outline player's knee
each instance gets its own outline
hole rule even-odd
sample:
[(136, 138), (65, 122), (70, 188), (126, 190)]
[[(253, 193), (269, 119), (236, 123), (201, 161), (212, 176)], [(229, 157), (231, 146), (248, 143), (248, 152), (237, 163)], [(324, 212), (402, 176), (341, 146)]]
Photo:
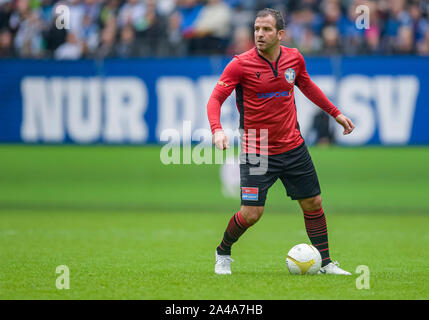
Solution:
[(313, 210), (318, 210), (322, 208), (322, 199), (320, 195), (317, 196), (313, 198), (313, 203), (312, 203), (315, 209)]
[(301, 200), (300, 203), (301, 206), (304, 211), (311, 211), (320, 210), (322, 207), (322, 199), (320, 195), (317, 195), (317, 196), (310, 198)]
[(244, 218), (248, 224), (250, 226), (256, 223), (260, 218), (261, 217), (264, 210), (264, 207), (260, 206), (242, 206), (241, 208), (241, 212)]

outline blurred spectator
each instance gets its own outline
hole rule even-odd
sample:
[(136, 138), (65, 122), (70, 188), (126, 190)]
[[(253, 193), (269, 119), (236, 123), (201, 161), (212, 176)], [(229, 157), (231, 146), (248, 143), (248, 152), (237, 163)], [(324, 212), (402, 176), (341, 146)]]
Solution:
[(20, 57), (40, 57), (42, 54), (43, 39), (42, 34), (43, 24), (39, 17), (38, 12), (30, 10), (29, 4), (29, 0), (18, 0), (17, 5), (19, 9), (19, 13), (10, 19), (13, 20), (13, 24), (16, 28), (16, 32), (14, 42), (14, 47)]
[(143, 18), (142, 24), (138, 26), (133, 26), (136, 32), (140, 55), (147, 56), (155, 56), (162, 55), (160, 44), (163, 42), (166, 37), (166, 22), (164, 17), (160, 16), (157, 10), (157, 0), (146, 0), (145, 12)]
[(144, 28), (146, 23), (144, 18), (146, 10), (145, 4), (141, 1), (137, 0), (127, 0), (120, 8), (117, 21), (118, 27), (122, 28), (127, 25), (131, 25), (138, 30)]
[(325, 0), (323, 4), (324, 25), (327, 25), (338, 26), (342, 17), (341, 9), (338, 1), (332, 0)]
[(137, 51), (135, 39), (135, 33), (133, 28), (129, 25), (128, 25), (121, 29), (120, 39), (117, 45), (116, 44), (115, 52), (118, 57), (124, 58), (133, 57), (137, 56)]
[(11, 16), (13, 12), (13, 1), (11, 0), (0, 0), (0, 30), (2, 30), (9, 27), (9, 21)]
[(227, 50), (227, 54), (232, 56), (240, 54), (249, 50), (254, 46), (252, 30), (248, 27), (238, 27), (240, 28), (235, 29), (233, 39), (231, 44), (228, 48)]
[(203, 6), (196, 0), (178, 0), (178, 13), (180, 16), (180, 28), (183, 38), (190, 38), (193, 36), (194, 32), (195, 23)]
[(102, 30), (101, 35), (99, 46), (95, 54), (95, 57), (100, 58), (106, 58), (114, 56), (114, 48), (116, 36), (116, 31), (117, 27), (116, 22), (116, 18), (112, 15), (106, 22), (105, 26)]
[(402, 26), (398, 29), (398, 33), (396, 45), (395, 50), (396, 48), (396, 53), (401, 54), (410, 54), (414, 53), (414, 42), (413, 31), (411, 27), (412, 26)]
[(399, 30), (401, 26), (411, 26), (411, 20), (409, 14), (405, 10), (405, 0), (390, 0), (389, 3), (388, 16), (384, 25), (384, 37), (383, 41), (384, 51), (389, 54), (394, 53), (398, 46), (398, 40)]
[[(381, 54), (380, 41), (380, 30), (375, 26), (371, 26), (365, 33), (366, 42), (365, 43), (365, 49), (360, 50), (362, 52), (365, 50), (365, 53), (370, 54)], [(355, 54), (359, 53), (359, 51), (354, 51)]]
[(120, 0), (106, 0), (104, 4), (100, 10), (99, 20), (99, 24), (101, 29), (105, 27), (109, 20), (116, 17), (118, 15), (120, 4)]
[(54, 54), (55, 59), (62, 60), (75, 60), (80, 58), (83, 56), (84, 46), (83, 44), (73, 32), (69, 32), (67, 35), (66, 42), (58, 47), (55, 51), (55, 56)]
[(28, 0), (17, 0), (15, 3), (15, 7), (9, 18), (9, 27), (13, 33), (17, 33), (16, 32), (19, 28), (23, 20), (24, 20), (30, 15), (31, 11)]
[(317, 35), (319, 34), (323, 23), (322, 17), (317, 11), (313, 11), (311, 3), (303, 2), (295, 5), (296, 11), (292, 12), (289, 18), (286, 17), (289, 22), (287, 22), (287, 29), (290, 31), (292, 39), (292, 43), (286, 42), (286, 46), (295, 46), (305, 54), (318, 53), (321, 47), (321, 38)]
[(423, 38), (418, 42), (417, 47), (417, 53), (420, 55), (429, 55), (429, 29), (425, 34)]
[(82, 0), (66, 0), (68, 1), (64, 4), (69, 8), (70, 20), (69, 24), (71, 32), (73, 32), (79, 39), (83, 32), (83, 21), (85, 13), (85, 9), (82, 3)]
[(231, 19), (231, 26), (234, 30), (241, 27), (251, 27), (253, 30), (253, 27), (255, 16), (254, 6), (251, 6), (252, 1), (230, 0), (225, 0), (233, 9), (233, 19)]
[(91, 23), (96, 22), (100, 14), (100, 1), (98, 0), (84, 0), (83, 3), (84, 15), (88, 18)]
[(322, 39), (323, 43), (322, 48), (322, 53), (325, 55), (335, 55), (340, 53), (339, 38), (339, 32), (336, 26), (330, 25), (325, 27), (324, 27), (322, 31)]
[[(365, 41), (365, 29), (360, 29), (356, 27), (356, 21), (360, 13), (355, 12), (357, 7), (360, 3), (357, 1), (353, 1), (347, 9), (346, 14), (341, 17), (336, 24), (338, 28), (340, 35), (340, 45), (343, 53), (353, 55), (363, 51), (365, 47), (364, 43)], [(370, 10), (370, 30), (371, 40), (375, 40), (373, 36), (377, 35), (376, 9), (375, 5), (371, 2), (366, 2), (365, 5), (369, 6)], [(366, 50), (377, 50), (374, 47), (375, 42), (373, 41), (370, 47)]]
[(176, 1), (174, 0), (159, 0), (161, 1), (157, 1), (157, 10), (161, 16), (167, 16), (171, 14), (174, 10)]
[(174, 12), (170, 17), (168, 21), (167, 36), (167, 40), (165, 44), (167, 54), (173, 56), (182, 56), (186, 54), (187, 48), (187, 43), (184, 41), (182, 32), (181, 31), (181, 16), (179, 12)]
[(408, 9), (411, 20), (413, 31), (415, 41), (418, 42), (424, 38), (426, 33), (429, 28), (429, 24), (428, 20), (423, 18), (422, 15), (422, 11), (419, 2), (413, 2), (409, 5), (409, 9)]
[(3, 58), (10, 58), (14, 56), (14, 54), (12, 36), (11, 32), (6, 28), (3, 28), (0, 32), (0, 57)]
[(311, 28), (307, 27), (305, 28), (304, 28), (301, 41), (298, 46), (299, 50), (304, 54), (319, 53), (321, 49), (321, 42), (319, 38), (313, 31)]
[(61, 2), (54, 0), (38, 0), (38, 2), (40, 6), (38, 9), (40, 14), (40, 18), (43, 20), (45, 25), (49, 24), (49, 23), (52, 19), (52, 18), (55, 13), (53, 10), (54, 4), (55, 1), (56, 3), (55, 5), (59, 4), (63, 4)]
[(313, 117), (313, 122), (311, 130), (314, 131), (316, 144), (321, 145), (326, 145), (330, 144), (334, 142), (334, 134), (332, 129), (330, 125), (330, 119), (329, 115), (321, 110), (318, 110), (314, 118)]
[(359, 38), (359, 40), (365, 40), (363, 43), (359, 41), (358, 43), (360, 50), (358, 50), (354, 53), (356, 54), (360, 52), (364, 52), (368, 54), (382, 54), (380, 43), (381, 35), (381, 27), (380, 23), (379, 14), (376, 4), (373, 2), (368, 3), (370, 14), (370, 22), (369, 29), (365, 30), (364, 29), (365, 39)]
[(219, 38), (224, 38), (228, 36), (230, 30), (231, 14), (231, 8), (222, 0), (208, 0), (206, 5), (204, 6), (197, 19), (194, 30), (197, 35), (203, 37), (209, 35)]
[(231, 8), (222, 0), (208, 0), (207, 5), (202, 8), (194, 24), (190, 45), (190, 54), (197, 54), (224, 53), (227, 46), (228, 37), (231, 29)]
[(82, 34), (80, 35), (80, 39), (83, 43), (84, 48), (83, 46), (84, 53), (88, 54), (92, 54), (96, 49), (97, 48), (99, 39), (98, 34), (99, 34), (98, 30), (98, 26), (92, 18), (90, 14), (85, 14), (83, 18), (82, 25)]

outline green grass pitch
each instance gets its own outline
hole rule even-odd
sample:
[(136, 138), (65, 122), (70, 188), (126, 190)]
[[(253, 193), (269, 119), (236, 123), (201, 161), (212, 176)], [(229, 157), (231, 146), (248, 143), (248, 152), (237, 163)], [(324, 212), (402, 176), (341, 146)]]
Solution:
[[(320, 178), (328, 226), (331, 257), (340, 262), (343, 268), (354, 273), (358, 265), (367, 265), (370, 271), (370, 289), (357, 289), (356, 284), (359, 274), (348, 277), (319, 275), (313, 276), (293, 276), (288, 273), (285, 263), (286, 252), (295, 244), (307, 242), (302, 214), (297, 204), (285, 196), (281, 183), (277, 182), (270, 190), (264, 215), (256, 225), (247, 231), (233, 249), (232, 277), (214, 275), (214, 251), (221, 239), (228, 220), (239, 209), (239, 201), (222, 197), (218, 165), (162, 165), (159, 159), (160, 147), (12, 146), (2, 145), (0, 151), (0, 299), (310, 299), (429, 299), (429, 195), (429, 148), (420, 147), (402, 148), (340, 148), (309, 148)], [(64, 264), (70, 269), (70, 290), (56, 289), (56, 268)]]

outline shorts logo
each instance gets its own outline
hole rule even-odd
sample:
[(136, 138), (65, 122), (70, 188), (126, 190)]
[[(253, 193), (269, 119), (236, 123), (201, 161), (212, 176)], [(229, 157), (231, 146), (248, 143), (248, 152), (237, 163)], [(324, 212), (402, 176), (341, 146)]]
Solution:
[(241, 189), (242, 193), (242, 200), (245, 200), (258, 201), (258, 190), (259, 188), (246, 187), (242, 187)]
[(285, 78), (288, 83), (293, 84), (295, 79), (295, 72), (293, 68), (288, 68), (285, 73)]

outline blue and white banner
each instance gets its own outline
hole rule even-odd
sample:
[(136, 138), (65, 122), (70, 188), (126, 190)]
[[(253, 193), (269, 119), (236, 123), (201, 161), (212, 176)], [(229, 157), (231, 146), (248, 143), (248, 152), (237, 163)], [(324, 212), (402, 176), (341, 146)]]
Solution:
[[(0, 60), (0, 143), (67, 143), (90, 144), (97, 143), (132, 144), (160, 143), (164, 130), (176, 130), (182, 134), (184, 121), (192, 124), (190, 135), (196, 138), (198, 129), (209, 129), (206, 113), (206, 103), (217, 80), (230, 58), (216, 58), (140, 59), (94, 61)], [(342, 137), (340, 126), (336, 126), (338, 142), (345, 145), (381, 144), (392, 145), (429, 144), (429, 131), (426, 127), (429, 112), (429, 58), (417, 57), (366, 57), (318, 58), (306, 58), (307, 69), (312, 78), (341, 111), (354, 121), (356, 129), (351, 135)], [(305, 139), (309, 135), (314, 116), (318, 109), (296, 89), (296, 102), (301, 131)], [(233, 94), (225, 103), (222, 109), (222, 125), (233, 130), (238, 127), (238, 113)]]

